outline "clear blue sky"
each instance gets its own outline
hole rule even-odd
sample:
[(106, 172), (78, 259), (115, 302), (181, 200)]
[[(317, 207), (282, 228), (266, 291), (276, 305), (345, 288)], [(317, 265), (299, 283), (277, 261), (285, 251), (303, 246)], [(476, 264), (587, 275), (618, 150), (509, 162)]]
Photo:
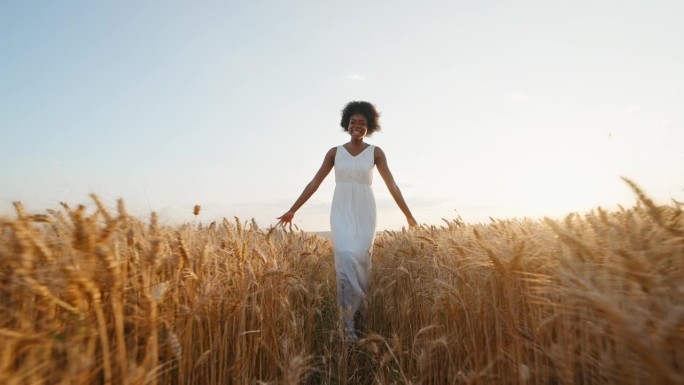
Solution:
[[(618, 176), (629, 176), (660, 202), (684, 198), (684, 2), (678, 1), (251, 1), (5, 1), (0, 4), (0, 215), (12, 213), (11, 202), (19, 199), (33, 212), (58, 207), (58, 202), (85, 203), (93, 191), (114, 208), (117, 197), (125, 198), (131, 212), (143, 218), (154, 209), (169, 223), (190, 221), (193, 204), (203, 205), (202, 221), (225, 217), (255, 218), (264, 227), (289, 208), (319, 166), (328, 148), (348, 141), (338, 124), (340, 108), (349, 100), (370, 100), (381, 110), (383, 130), (367, 141), (385, 149), (391, 169), (419, 223), (436, 224), (460, 214), (469, 223), (495, 218), (550, 215), (634, 203), (634, 196)], [(333, 174), (298, 213), (294, 222), (307, 231), (326, 230), (334, 180)], [(399, 229), (405, 221), (377, 174), (375, 182), (380, 229)]]

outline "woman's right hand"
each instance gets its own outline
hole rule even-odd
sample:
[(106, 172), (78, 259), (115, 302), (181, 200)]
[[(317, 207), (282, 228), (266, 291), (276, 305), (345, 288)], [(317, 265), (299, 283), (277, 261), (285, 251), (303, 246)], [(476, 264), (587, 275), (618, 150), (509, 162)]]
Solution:
[(284, 226), (289, 223), (291, 227), (291, 222), (294, 217), (295, 213), (291, 211), (289, 211), (279, 217), (275, 218), (279, 220), (276, 226)]

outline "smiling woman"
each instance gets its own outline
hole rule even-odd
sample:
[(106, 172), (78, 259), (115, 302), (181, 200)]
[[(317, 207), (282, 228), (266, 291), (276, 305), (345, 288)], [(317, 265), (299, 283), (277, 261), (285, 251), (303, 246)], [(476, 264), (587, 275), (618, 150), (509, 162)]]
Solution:
[(365, 128), (366, 132), (365, 136), (370, 137), (374, 133), (380, 130), (379, 117), (380, 115), (372, 104), (366, 102), (354, 101), (347, 104), (347, 105), (342, 111), (342, 116), (340, 124), (344, 131), (351, 134), (350, 129), (359, 131)]
[(372, 188), (373, 168), (377, 168), (393, 198), (406, 217), (409, 226), (413, 227), (417, 225), (389, 169), (385, 154), (379, 147), (364, 143), (364, 139), (380, 129), (379, 114), (371, 103), (355, 101), (347, 104), (342, 111), (341, 127), (350, 135), (350, 142), (330, 149), (326, 154), (322, 165), (312, 180), (306, 187), (289, 211), (279, 217), (279, 225), (291, 223), (295, 213), (314, 193), (328, 174), (334, 167), (336, 186), (334, 192), (330, 218), (334, 248), (335, 267), (337, 278), (338, 301), (343, 313), (345, 331), (351, 340), (357, 340), (357, 327), (363, 325), (355, 325), (355, 316), (360, 315), (368, 291), (371, 265), (371, 253), (376, 230), (376, 203)]

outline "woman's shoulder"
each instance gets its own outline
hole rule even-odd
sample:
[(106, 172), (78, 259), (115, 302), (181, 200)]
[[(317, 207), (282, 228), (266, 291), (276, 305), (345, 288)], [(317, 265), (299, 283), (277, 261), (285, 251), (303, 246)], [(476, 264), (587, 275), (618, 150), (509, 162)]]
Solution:
[(337, 150), (339, 146), (336, 146), (329, 149), (326, 154), (326, 157), (330, 157), (334, 158), (336, 156)]

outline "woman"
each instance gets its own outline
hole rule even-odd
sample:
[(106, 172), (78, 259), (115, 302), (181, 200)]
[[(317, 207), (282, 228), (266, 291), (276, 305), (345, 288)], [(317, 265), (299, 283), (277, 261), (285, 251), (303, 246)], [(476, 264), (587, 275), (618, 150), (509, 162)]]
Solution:
[(313, 194), (334, 166), (336, 185), (332, 203), (330, 221), (332, 233), (339, 305), (343, 311), (345, 331), (353, 341), (358, 338), (354, 324), (354, 317), (363, 303), (368, 292), (371, 264), (371, 253), (376, 230), (376, 206), (371, 186), (373, 173), (373, 166), (377, 168), (392, 196), (406, 217), (409, 226), (413, 227), (417, 225), (389, 169), (384, 152), (378, 147), (364, 143), (364, 139), (380, 129), (378, 112), (372, 104), (364, 101), (354, 101), (347, 104), (342, 111), (341, 127), (350, 135), (350, 142), (333, 148), (328, 151), (320, 168), (312, 180), (305, 188), (290, 210), (278, 218), (278, 225), (284, 225), (291, 222), (296, 212)]

